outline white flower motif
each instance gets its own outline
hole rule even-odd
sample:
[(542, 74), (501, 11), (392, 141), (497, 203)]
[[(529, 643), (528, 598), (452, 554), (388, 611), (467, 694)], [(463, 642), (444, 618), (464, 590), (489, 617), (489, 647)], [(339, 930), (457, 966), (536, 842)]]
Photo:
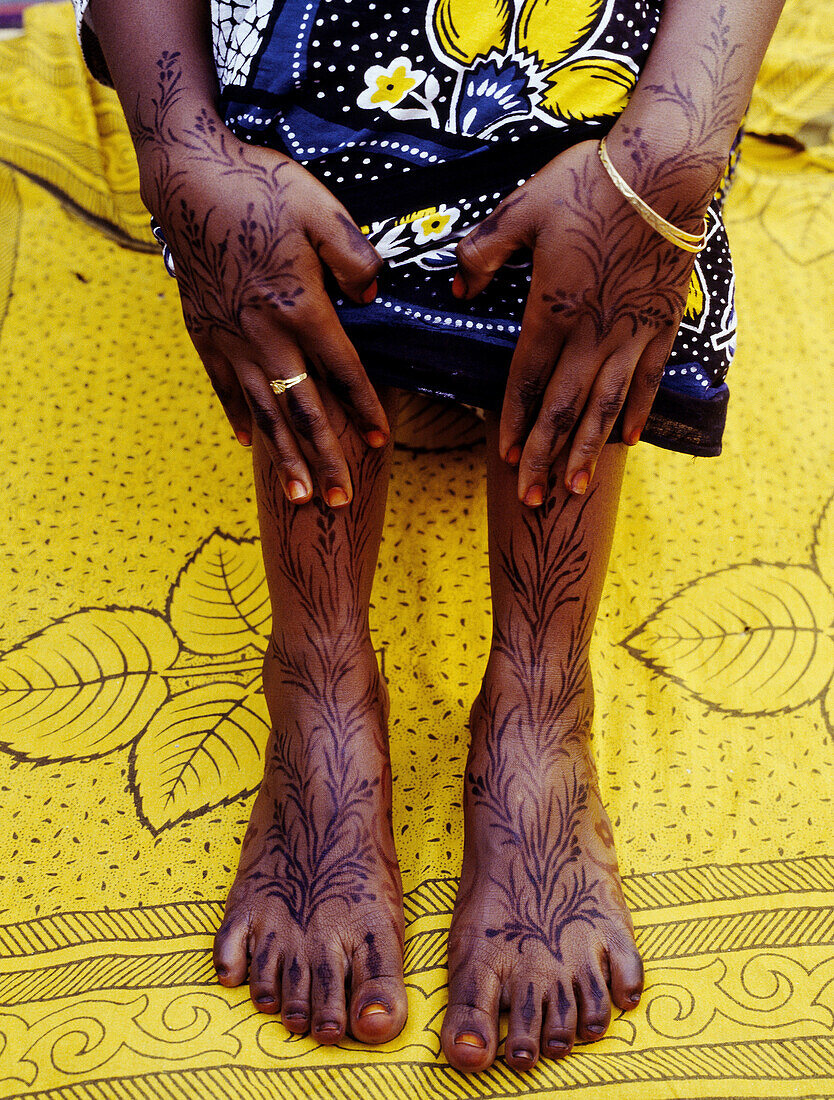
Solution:
[(367, 109), (389, 111), (396, 106), (410, 93), (422, 83), (426, 75), (425, 71), (412, 68), (410, 60), (406, 57), (398, 57), (391, 61), (387, 67), (376, 65), (369, 67), (364, 74), (366, 86), (357, 99), (358, 106)]
[(447, 236), (450, 232), (460, 215), (460, 210), (454, 207), (446, 207), (444, 203), (434, 211), (424, 215), (412, 222), (412, 228), (415, 234), (415, 245), (422, 245)]

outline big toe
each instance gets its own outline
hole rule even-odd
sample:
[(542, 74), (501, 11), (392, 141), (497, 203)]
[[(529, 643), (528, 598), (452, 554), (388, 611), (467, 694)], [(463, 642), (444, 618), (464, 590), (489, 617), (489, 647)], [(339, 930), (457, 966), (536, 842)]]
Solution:
[(360, 1041), (374, 1045), (390, 1041), (401, 1032), (407, 1017), (407, 1001), (403, 977), (402, 951), (398, 940), (393, 932), (387, 937), (369, 930), (353, 957), (352, 966), (350, 1016), (350, 1029), (353, 1036)]
[(449, 1000), (441, 1031), (441, 1042), (446, 1058), (453, 1067), (465, 1072), (476, 1072), (487, 1068), (495, 1059), (498, 1042), (498, 1021), (500, 989), (497, 977), (490, 972), (480, 976), (472, 973), (450, 977)]
[(246, 978), (248, 966), (248, 927), (245, 921), (232, 917), (226, 917), (215, 935), (213, 947), (213, 960), (218, 979), (222, 985), (230, 987), (242, 984)]

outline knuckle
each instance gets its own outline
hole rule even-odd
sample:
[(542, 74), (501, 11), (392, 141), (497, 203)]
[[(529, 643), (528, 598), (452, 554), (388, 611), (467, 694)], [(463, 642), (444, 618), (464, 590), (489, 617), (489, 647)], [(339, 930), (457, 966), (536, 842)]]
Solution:
[(577, 414), (577, 399), (573, 398), (565, 404), (556, 404), (546, 407), (542, 412), (543, 426), (554, 439), (559, 436), (568, 432), (576, 422)]
[(603, 442), (601, 435), (595, 435), (595, 436), (580, 440), (575, 443), (573, 450), (573, 457), (579, 460), (579, 464), (583, 465), (591, 463), (595, 461), (600, 453)]
[(290, 418), (293, 428), (303, 436), (312, 437), (319, 435), (325, 426), (326, 418), (323, 411), (315, 407), (308, 407), (296, 401), (290, 404)]
[(548, 452), (536, 449), (528, 457), (526, 463), (527, 470), (531, 474), (537, 474), (548, 473), (552, 465), (552, 455)]
[(658, 367), (654, 368), (650, 368), (640, 372), (639, 380), (640, 384), (644, 391), (652, 394), (656, 392), (660, 385), (664, 376), (665, 371), (664, 367)]
[(469, 269), (487, 272), (491, 269), (485, 262), (480, 246), (474, 236), (470, 234), (460, 240), (456, 247), (456, 255), (460, 264)]
[(259, 400), (252, 401), (252, 416), (258, 428), (265, 434), (271, 437), (276, 434), (280, 426), (280, 415), (277, 410), (271, 408)]

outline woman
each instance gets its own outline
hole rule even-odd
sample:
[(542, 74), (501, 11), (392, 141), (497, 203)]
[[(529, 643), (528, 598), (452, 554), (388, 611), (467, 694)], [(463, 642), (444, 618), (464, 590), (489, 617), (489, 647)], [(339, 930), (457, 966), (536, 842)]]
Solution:
[(728, 395), (724, 379), (733, 348), (732, 278), (717, 198), (752, 85), (781, 4), (692, 0), (422, 0), (411, 8), (388, 0), (247, 0), (213, 5), (211, 22), (202, 0), (76, 0), (84, 49), (94, 72), (117, 87), (135, 143), (143, 192), (181, 293), (186, 325), (241, 444), (253, 444), (261, 533), (274, 620), (263, 680), (273, 723), (265, 771), (214, 952), (219, 981), (236, 986), (248, 978), (254, 1005), (322, 1042), (391, 1040), (405, 1024), (402, 894), (392, 835), (387, 696), (368, 633), (368, 607), (383, 517), (399, 386), (486, 407), (489, 540), (494, 619), (491, 655), (471, 715), (472, 740), (465, 778), (466, 849), (449, 944), (449, 1002), (441, 1036), (447, 1060), (462, 1071), (484, 1069), (496, 1058), (499, 1008), (510, 1010), (505, 1060), (519, 1071), (605, 1033), (613, 1006), (624, 1011), (639, 1002), (643, 974), (589, 747), (594, 696), (587, 656), (609, 554), (626, 450), (640, 439), (693, 454), (718, 454)]

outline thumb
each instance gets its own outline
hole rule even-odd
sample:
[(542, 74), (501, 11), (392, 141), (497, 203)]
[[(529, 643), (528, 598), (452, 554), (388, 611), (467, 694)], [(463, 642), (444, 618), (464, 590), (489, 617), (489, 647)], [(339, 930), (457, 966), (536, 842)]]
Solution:
[(314, 246), (321, 261), (329, 268), (343, 292), (354, 301), (368, 304), (376, 295), (376, 277), (383, 265), (383, 260), (345, 211), (337, 208), (334, 212), (334, 220), (319, 237)]
[(519, 207), (527, 196), (522, 193), (505, 200), (460, 241), (457, 247), (458, 268), (452, 286), (453, 294), (459, 298), (470, 299), (482, 291), (491, 281), (494, 275), (516, 250), (525, 245), (532, 245), (527, 228), (526, 219), (522, 219)]

